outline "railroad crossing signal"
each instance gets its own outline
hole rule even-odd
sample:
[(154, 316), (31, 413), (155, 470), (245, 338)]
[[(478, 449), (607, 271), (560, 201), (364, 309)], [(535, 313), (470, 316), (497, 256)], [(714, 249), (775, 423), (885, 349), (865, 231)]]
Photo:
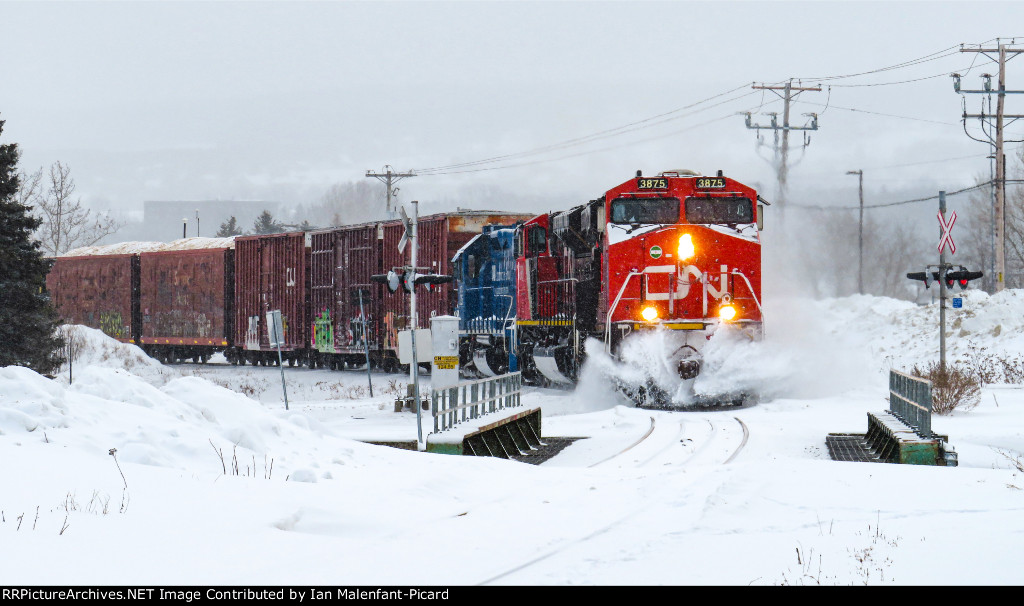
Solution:
[(955, 244), (951, 237), (951, 230), (956, 220), (957, 216), (956, 211), (953, 211), (950, 215), (948, 223), (944, 220), (943, 213), (939, 212), (937, 216), (939, 223), (941, 232), (938, 246), (938, 250), (941, 254), (947, 242), (948, 243), (951, 254), (955, 254), (956, 249)]
[(399, 253), (403, 253), (410, 238), (411, 238), (413, 230), (412, 227), (412, 223), (403, 207), (399, 207), (402, 222), (405, 228), (398, 244), (398, 249)]
[(929, 288), (931, 280), (938, 281), (943, 280), (947, 288), (952, 288), (955, 284), (959, 285), (961, 290), (965, 290), (970, 281), (983, 277), (983, 272), (979, 271), (970, 271), (961, 265), (957, 271), (952, 271), (952, 266), (947, 265), (944, 271), (934, 271), (912, 272), (906, 274), (908, 279), (923, 281), (926, 288)]
[(396, 268), (385, 274), (371, 276), (371, 281), (386, 284), (389, 292), (393, 293), (397, 292), (400, 288), (406, 292), (411, 293), (414, 287), (421, 284), (435, 285), (453, 282), (455, 277), (451, 276), (434, 274), (420, 274), (407, 268)]
[(951, 288), (954, 283), (958, 283), (961, 290), (967, 289), (969, 281), (983, 277), (983, 272), (979, 271), (969, 271), (961, 266), (960, 271), (947, 272), (945, 277), (946, 277), (947, 286)]

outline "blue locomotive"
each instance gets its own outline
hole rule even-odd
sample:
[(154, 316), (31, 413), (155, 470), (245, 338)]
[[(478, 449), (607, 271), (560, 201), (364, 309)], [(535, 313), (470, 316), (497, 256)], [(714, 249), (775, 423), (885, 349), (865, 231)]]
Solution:
[(482, 376), (494, 376), (519, 370), (516, 342), (516, 240), (517, 226), (488, 225), (458, 251), (452, 260), (458, 286), (458, 310), (460, 334), (460, 363), (465, 370), (474, 370)]

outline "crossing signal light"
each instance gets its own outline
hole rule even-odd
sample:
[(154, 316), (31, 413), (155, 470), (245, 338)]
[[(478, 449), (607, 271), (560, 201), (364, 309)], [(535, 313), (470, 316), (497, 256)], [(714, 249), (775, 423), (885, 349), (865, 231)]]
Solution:
[(965, 290), (971, 280), (974, 280), (983, 277), (983, 272), (979, 271), (969, 271), (963, 268), (959, 271), (947, 272), (946, 277), (947, 283), (951, 289), (954, 282), (955, 283), (959, 284), (961, 290)]
[(958, 284), (961, 290), (965, 290), (968, 286), (970, 281), (983, 277), (983, 272), (979, 271), (970, 271), (961, 265), (959, 270), (953, 271), (948, 270), (941, 275), (938, 271), (911, 272), (906, 274), (909, 279), (922, 281), (928, 289), (930, 280), (939, 281), (940, 279), (944, 281), (946, 286), (951, 289)]
[(911, 272), (906, 274), (909, 279), (923, 281), (925, 288), (930, 288), (930, 280), (939, 281), (939, 275), (937, 271), (929, 272), (925, 271), (923, 272)]
[(387, 274), (373, 275), (371, 277), (371, 282), (381, 283), (385, 284), (390, 292), (393, 293), (397, 292), (400, 287), (404, 286), (404, 272), (400, 273), (390, 270)]
[(398, 272), (391, 270), (387, 274), (371, 276), (371, 281), (385, 284), (391, 293), (397, 292), (400, 288), (407, 293), (411, 293), (415, 285), (423, 284), (434, 285), (448, 283), (454, 281), (453, 276), (440, 275), (434, 274), (418, 274), (414, 272), (402, 270)]

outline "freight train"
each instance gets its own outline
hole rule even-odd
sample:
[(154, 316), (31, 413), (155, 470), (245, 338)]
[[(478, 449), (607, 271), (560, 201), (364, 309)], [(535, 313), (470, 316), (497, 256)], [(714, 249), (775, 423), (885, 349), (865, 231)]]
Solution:
[[(580, 206), (539, 215), (494, 211), (459, 211), (420, 218), (417, 272), (452, 277), (452, 282), (417, 285), (417, 312), (424, 326), (434, 314), (460, 317), (460, 359), (465, 373), (488, 376), (521, 370), (528, 383), (570, 385), (577, 381), (588, 347), (603, 347), (606, 354), (616, 357), (631, 334), (661, 331), (668, 349), (654, 354), (681, 382), (691, 382), (701, 370), (701, 348), (723, 323), (758, 339), (762, 328), (760, 231), (764, 202), (753, 189), (721, 174), (709, 176), (680, 169), (646, 177), (641, 173)], [(66, 321), (99, 328), (115, 339), (136, 344), (161, 362), (204, 361), (220, 351), (231, 364), (277, 364), (277, 349), (270, 346), (265, 312), (280, 309), (285, 323), (281, 359), (291, 365), (338, 369), (372, 365), (388, 371), (398, 371), (398, 332), (409, 326), (409, 294), (391, 290), (374, 277), (409, 266), (409, 250), (398, 251), (405, 225), (396, 219), (320, 230), (214, 240), (204, 249), (187, 240), (160, 250), (58, 257), (46, 283), (54, 304)], [(624, 388), (636, 401), (649, 405), (670, 404), (674, 397), (649, 381)]]

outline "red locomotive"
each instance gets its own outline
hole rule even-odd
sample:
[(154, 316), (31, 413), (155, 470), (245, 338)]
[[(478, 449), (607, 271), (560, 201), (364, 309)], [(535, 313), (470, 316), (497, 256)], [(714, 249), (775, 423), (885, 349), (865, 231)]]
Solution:
[[(684, 169), (646, 177), (640, 174), (586, 204), (568, 210), (541, 215), (524, 224), (517, 238), (517, 318), (520, 364), (528, 379), (535, 382), (574, 383), (578, 378), (588, 337), (602, 341), (606, 352), (619, 355), (623, 341), (633, 333), (657, 329), (667, 331), (668, 351), (655, 352), (687, 386), (700, 373), (702, 347), (723, 322), (742, 328), (756, 338), (761, 334), (761, 256), (759, 230), (762, 210), (755, 190), (721, 174), (706, 177)], [(676, 407), (690, 405), (694, 400), (671, 395), (651, 381), (625, 387), (641, 405)]]

